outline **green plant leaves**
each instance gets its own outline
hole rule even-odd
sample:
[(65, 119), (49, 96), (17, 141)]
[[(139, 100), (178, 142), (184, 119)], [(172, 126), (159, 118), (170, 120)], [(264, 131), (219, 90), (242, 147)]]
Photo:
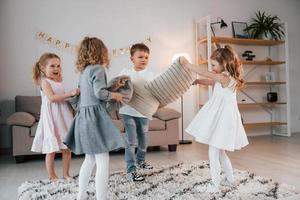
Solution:
[(284, 36), (284, 29), (283, 25), (280, 21), (279, 17), (276, 15), (268, 15), (264, 12), (257, 11), (259, 12), (255, 13), (255, 18), (251, 18), (252, 23), (244, 30), (249, 32), (251, 38), (260, 39), (264, 37), (269, 38), (267, 37), (271, 37), (271, 39), (277, 40), (281, 40)]

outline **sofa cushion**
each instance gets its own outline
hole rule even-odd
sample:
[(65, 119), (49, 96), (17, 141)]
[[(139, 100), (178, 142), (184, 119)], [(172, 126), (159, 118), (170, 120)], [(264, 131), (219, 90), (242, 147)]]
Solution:
[(28, 113), (24, 112), (16, 112), (9, 116), (9, 118), (7, 120), (7, 124), (10, 125), (14, 125), (30, 127), (33, 125), (36, 120), (34, 116)]
[(34, 123), (34, 124), (30, 129), (30, 136), (33, 137), (35, 136), (36, 131), (38, 124), (38, 122)]
[(35, 120), (39, 120), (40, 115), (41, 101), (41, 97), (39, 96), (16, 96), (15, 98), (15, 102), (16, 112), (26, 112), (31, 114), (37, 119)]
[(194, 80), (192, 73), (190, 70), (184, 67), (179, 63), (179, 59), (177, 59), (169, 68), (160, 75), (156, 77), (156, 78), (145, 85), (145, 88), (149, 90), (156, 98), (159, 102), (160, 103), (159, 107), (162, 107), (176, 100), (181, 96), (189, 89), (192, 84)]
[(149, 131), (153, 131), (166, 130), (166, 125), (165, 121), (159, 120), (161, 119), (154, 118), (150, 121), (149, 126)]
[(180, 113), (175, 110), (170, 108), (165, 107), (163, 108), (158, 109), (158, 110), (154, 115), (154, 117), (156, 117), (160, 119), (160, 120), (164, 120), (166, 121), (179, 118), (181, 117), (181, 113)]
[(159, 101), (152, 95), (150, 91), (145, 88), (146, 81), (140, 78), (133, 78), (132, 81), (134, 90), (133, 95), (129, 103), (127, 104), (129, 105), (139, 112), (145, 116), (149, 119), (152, 119), (152, 115), (157, 111), (159, 105)]

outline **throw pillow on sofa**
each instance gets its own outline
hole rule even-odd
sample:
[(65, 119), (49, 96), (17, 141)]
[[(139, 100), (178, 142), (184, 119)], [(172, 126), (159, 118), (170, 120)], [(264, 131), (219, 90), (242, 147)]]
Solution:
[(7, 120), (7, 124), (10, 125), (14, 125), (30, 127), (34, 124), (36, 120), (34, 116), (28, 113), (24, 112), (14, 112)]

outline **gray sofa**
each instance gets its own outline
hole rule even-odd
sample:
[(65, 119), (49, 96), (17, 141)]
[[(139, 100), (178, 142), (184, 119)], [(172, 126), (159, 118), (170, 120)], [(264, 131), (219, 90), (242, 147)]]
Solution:
[[(17, 163), (23, 162), (26, 155), (38, 154), (30, 151), (31, 147), (35, 134), (40, 114), (40, 110), (41, 100), (40, 96), (15, 96), (15, 112), (7, 119), (7, 123), (12, 126), (12, 152), (15, 159)], [(167, 144), (169, 151), (176, 151), (177, 146), (179, 139), (179, 123), (180, 113), (170, 108), (165, 107), (160, 109), (154, 114), (153, 118), (150, 122), (149, 128), (148, 143), (148, 147), (157, 146), (163, 146)], [(117, 112), (112, 112), (111, 116), (113, 120), (122, 133), (124, 130), (124, 126), (121, 119)]]

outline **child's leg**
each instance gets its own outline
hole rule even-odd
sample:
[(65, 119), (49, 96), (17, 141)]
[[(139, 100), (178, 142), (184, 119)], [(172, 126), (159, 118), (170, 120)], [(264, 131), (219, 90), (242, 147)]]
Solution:
[(70, 178), (72, 177), (69, 174), (69, 173), (71, 158), (71, 151), (68, 149), (62, 149), (62, 157), (63, 173), (63, 178), (67, 179)]
[(219, 158), (220, 150), (218, 148), (211, 146), (209, 146), (209, 154), (210, 170), (213, 184), (218, 188), (220, 184), (221, 176), (220, 178), (221, 168)]
[(136, 137), (136, 125), (133, 117), (126, 115), (122, 115), (123, 123), (124, 121), (125, 131), (125, 157), (127, 168), (127, 173), (130, 173), (136, 171), (135, 158)]
[(137, 163), (139, 164), (145, 162), (145, 156), (147, 149), (147, 137), (149, 126), (149, 120), (146, 118), (135, 118), (137, 130), (137, 141), (138, 145), (136, 159), (137, 157)]
[(220, 160), (225, 173), (227, 179), (229, 183), (234, 183), (234, 178), (232, 165), (230, 161), (230, 160), (223, 149), (222, 151), (221, 149), (220, 154)]
[(92, 172), (93, 168), (95, 164), (95, 159), (94, 155), (86, 154), (85, 157), (85, 159), (80, 169), (79, 176), (78, 185), (79, 183), (79, 191), (77, 196), (77, 200), (81, 200), (85, 198), (86, 193), (85, 193), (89, 182), (90, 176)]
[(97, 169), (96, 172), (95, 180), (96, 194), (97, 200), (106, 200), (107, 196), (108, 188), (109, 170), (109, 153), (102, 153), (100, 154), (96, 154), (95, 156)]
[(46, 154), (45, 161), (46, 168), (48, 173), (48, 176), (50, 180), (54, 180), (58, 179), (58, 178), (55, 172), (55, 161), (54, 163), (55, 157), (55, 152), (53, 153)]

